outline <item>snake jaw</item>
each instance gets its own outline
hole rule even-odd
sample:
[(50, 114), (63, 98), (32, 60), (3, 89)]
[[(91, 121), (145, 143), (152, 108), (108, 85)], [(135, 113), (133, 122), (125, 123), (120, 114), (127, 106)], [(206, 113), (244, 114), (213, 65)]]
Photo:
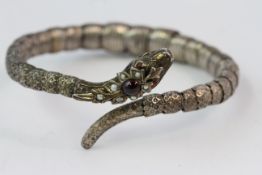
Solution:
[(122, 103), (128, 99), (135, 100), (140, 97), (145, 93), (150, 92), (153, 88), (157, 86), (171, 65), (173, 61), (172, 55), (170, 51), (166, 49), (159, 49), (151, 52), (147, 52), (130, 62), (123, 71), (119, 72), (116, 77), (102, 83), (94, 83), (88, 82), (82, 86), (88, 87), (88, 91), (80, 94), (74, 94), (73, 97), (78, 100), (89, 101), (96, 103), (102, 103), (110, 100), (113, 104)]

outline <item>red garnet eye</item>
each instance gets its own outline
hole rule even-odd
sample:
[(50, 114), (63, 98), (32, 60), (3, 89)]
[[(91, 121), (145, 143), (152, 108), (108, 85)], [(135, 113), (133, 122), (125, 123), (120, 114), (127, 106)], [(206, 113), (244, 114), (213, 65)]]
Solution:
[(131, 79), (127, 80), (123, 83), (122, 88), (123, 92), (127, 95), (132, 96), (136, 96), (141, 90), (141, 85), (139, 81), (135, 79)]

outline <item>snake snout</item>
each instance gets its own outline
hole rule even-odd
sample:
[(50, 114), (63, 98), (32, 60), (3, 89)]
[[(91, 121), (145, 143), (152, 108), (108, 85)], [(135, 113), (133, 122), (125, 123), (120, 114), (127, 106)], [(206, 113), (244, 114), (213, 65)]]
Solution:
[(156, 67), (162, 67), (167, 70), (171, 65), (174, 59), (173, 58), (171, 51), (166, 48), (163, 48), (159, 49), (155, 51), (153, 51), (153, 53), (152, 60), (156, 62), (155, 68)]

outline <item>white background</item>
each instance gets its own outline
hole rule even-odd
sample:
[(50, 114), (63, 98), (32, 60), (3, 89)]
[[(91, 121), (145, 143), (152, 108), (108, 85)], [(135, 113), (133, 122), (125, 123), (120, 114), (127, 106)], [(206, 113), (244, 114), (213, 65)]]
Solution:
[[(209, 0), (157, 1), (144, 1), (140, 0), (124, 1), (95, 0), (71, 1), (45, 0), (41, 1), (31, 0), (0, 0), (0, 151), (0, 175), (41, 175), (74, 174), (79, 175), (86, 174), (97, 175), (108, 174), (121, 175), (163, 175), (185, 174), (204, 175), (262, 175), (262, 93), (261, 71), (262, 61), (261, 46), (262, 36), (262, 4), (260, 0), (238, 0), (234, 1), (224, 0), (213, 1)], [(173, 28), (212, 44), (232, 56), (240, 66), (241, 73), (240, 84), (234, 96), (221, 105), (214, 106), (195, 112), (160, 115), (149, 118), (137, 118), (121, 124), (106, 133), (91, 150), (84, 150), (80, 145), (80, 141), (83, 134), (92, 123), (105, 113), (114, 108), (110, 103), (102, 104), (94, 104), (76, 101), (59, 95), (55, 95), (24, 88), (7, 76), (5, 69), (5, 56), (7, 48), (13, 40), (23, 34), (40, 30), (53, 26), (77, 25), (92, 22), (104, 22), (121, 21), (136, 24)], [(35, 65), (47, 69), (77, 76), (92, 81), (98, 81), (107, 80), (123, 69), (130, 59), (125, 56), (108, 54), (102, 51), (78, 51), (53, 55), (40, 56), (30, 62)], [(167, 74), (160, 84), (153, 92), (164, 92), (170, 90), (181, 90), (212, 79), (206, 72), (189, 67), (175, 64)]]

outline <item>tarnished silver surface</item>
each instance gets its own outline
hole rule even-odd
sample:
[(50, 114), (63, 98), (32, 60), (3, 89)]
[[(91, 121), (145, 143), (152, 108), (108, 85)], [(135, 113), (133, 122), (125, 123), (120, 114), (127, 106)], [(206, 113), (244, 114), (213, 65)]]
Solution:
[(193, 88), (194, 89), (197, 100), (198, 105), (198, 109), (203, 108), (207, 106), (212, 103), (212, 93), (209, 87), (210, 86), (204, 85), (199, 85)]
[(174, 59), (180, 62), (185, 62), (185, 48), (188, 41), (188, 37), (186, 37), (182, 35), (177, 35), (172, 38), (171, 39), (169, 44), (169, 48), (171, 51), (174, 57)]
[(233, 93), (233, 89), (230, 81), (229, 80), (229, 79), (222, 77), (223, 78), (219, 78), (215, 81), (222, 87), (223, 93), (223, 100), (221, 101), (224, 101), (228, 99), (232, 94)]
[(82, 30), (80, 26), (71, 26), (73, 27), (69, 27), (65, 29), (65, 50), (72, 50), (77, 49), (81, 47), (82, 34)]
[(238, 78), (236, 74), (237, 73), (235, 73), (232, 71), (229, 70), (226, 70), (222, 71), (219, 75), (219, 77), (223, 77), (228, 79), (231, 83), (233, 90), (235, 90), (238, 84)]
[(138, 55), (142, 54), (147, 51), (148, 51), (149, 39), (150, 34), (152, 29), (148, 28), (149, 27), (139, 26), (135, 26), (130, 29), (130, 30), (126, 32), (125, 37), (125, 43), (127, 48), (130, 53)]
[(217, 54), (213, 54), (213, 56), (212, 54), (208, 63), (208, 68), (207, 68), (209, 73), (213, 75), (216, 75), (217, 71), (217, 69), (219, 62), (223, 59)]
[(52, 29), (51, 29), (47, 32), (50, 32), (51, 38), (51, 52), (57, 52), (61, 51), (65, 49), (65, 39), (66, 41), (65, 34), (65, 30), (64, 32), (63, 28), (54, 28)]
[(182, 108), (182, 94), (176, 91), (170, 91), (162, 94), (164, 102), (164, 106), (163, 113), (175, 113), (181, 110)]
[(199, 48), (198, 55), (198, 66), (203, 69), (206, 70), (208, 65), (208, 62), (212, 54), (212, 51), (207, 47), (209, 46), (203, 45), (202, 46), (200, 50)]
[(221, 85), (214, 81), (211, 82), (207, 84), (209, 87), (211, 91), (212, 97), (212, 104), (218, 104), (222, 102), (223, 100), (223, 87), (222, 89)]
[(107, 113), (99, 119), (89, 128), (85, 134), (82, 139), (82, 146), (86, 149), (88, 149), (92, 147), (102, 134), (112, 127), (122, 122), (132, 118), (141, 116), (144, 114), (143, 110), (142, 99), (136, 101), (119, 107)]
[(101, 48), (102, 42), (102, 34), (103, 26), (98, 24), (87, 24), (82, 27), (82, 47), (85, 48), (90, 49), (94, 49)]
[(105, 26), (104, 27), (102, 33), (102, 44), (104, 49), (114, 52), (122, 52), (126, 49), (125, 45), (125, 41), (124, 37), (125, 33), (129, 30), (129, 26), (124, 24), (116, 23), (112, 23), (114, 24), (109, 24)]
[(156, 29), (153, 31), (152, 32), (149, 37), (149, 50), (155, 50), (161, 48), (168, 48), (172, 37), (174, 35), (178, 33), (176, 31), (172, 31), (167, 29)]
[(164, 103), (163, 96), (160, 94), (150, 94), (152, 95), (145, 96), (143, 101), (144, 111), (144, 116), (149, 117), (147, 116), (152, 116), (163, 112), (164, 110)]
[(201, 49), (202, 45), (201, 43), (196, 41), (192, 39), (190, 39), (186, 45), (184, 49), (185, 49), (184, 53), (185, 51), (184, 57), (187, 63), (192, 65), (196, 65), (197, 67), (200, 57), (199, 59), (199, 55), (198, 51)]
[(183, 97), (182, 100), (182, 110), (186, 112), (196, 110), (198, 109), (198, 103), (195, 91), (193, 89), (189, 89), (182, 92)]
[[(111, 23), (106, 25), (94, 24), (89, 24), (81, 26), (73, 26), (62, 28), (54, 28), (44, 31), (23, 36), (17, 39), (8, 49), (6, 59), (6, 66), (9, 76), (14, 80), (26, 87), (51, 93), (60, 94), (80, 100), (89, 101), (96, 103), (100, 103), (110, 101), (114, 104), (124, 102), (128, 98), (135, 101), (119, 107), (107, 113), (93, 124), (87, 131), (82, 140), (82, 146), (87, 149), (91, 147), (103, 133), (115, 125), (131, 118), (142, 116), (153, 116), (160, 113), (174, 113), (181, 110), (186, 112), (200, 109), (209, 105), (218, 104), (228, 99), (234, 92), (238, 84), (239, 74), (239, 68), (232, 58), (213, 47), (202, 42), (180, 34), (176, 31), (165, 29), (152, 29), (148, 27), (130, 26), (126, 24), (118, 23)], [(31, 57), (42, 54), (68, 50), (78, 49), (79, 48), (95, 49), (102, 48), (114, 52), (128, 52), (136, 55), (135, 59), (129, 63), (125, 69), (117, 74), (117, 76), (105, 82), (95, 83), (82, 80), (76, 77), (48, 71), (36, 67), (25, 62)], [(173, 91), (166, 92), (162, 94), (152, 94), (142, 97), (144, 93), (149, 92), (159, 83), (174, 60), (192, 65), (204, 69), (212, 74), (216, 77), (214, 81), (202, 85), (198, 85), (181, 92)], [(143, 52), (156, 49), (156, 51), (148, 52)]]
[(51, 51), (51, 36), (49, 32), (38, 32), (40, 33), (36, 34), (38, 46), (37, 46), (39, 49), (39, 54), (42, 54), (47, 53)]

